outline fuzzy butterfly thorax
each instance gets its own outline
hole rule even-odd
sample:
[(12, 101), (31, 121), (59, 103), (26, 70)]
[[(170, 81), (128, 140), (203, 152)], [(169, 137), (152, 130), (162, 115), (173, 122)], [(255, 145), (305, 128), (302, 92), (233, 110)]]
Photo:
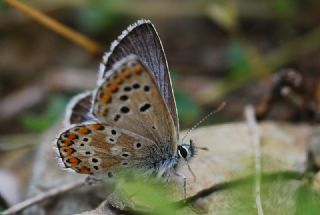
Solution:
[(138, 169), (146, 173), (154, 173), (161, 177), (175, 172), (181, 160), (187, 161), (193, 154), (192, 144), (186, 144), (179, 141), (179, 126), (177, 112), (171, 84), (170, 75), (161, 42), (155, 29), (150, 21), (140, 20), (124, 31), (112, 45), (110, 52), (106, 53), (101, 64), (96, 89), (76, 96), (70, 103), (66, 116), (66, 124), (68, 128), (60, 134), (56, 144), (58, 149), (59, 155), (65, 167), (83, 174), (104, 174), (111, 177), (118, 171), (126, 169)]

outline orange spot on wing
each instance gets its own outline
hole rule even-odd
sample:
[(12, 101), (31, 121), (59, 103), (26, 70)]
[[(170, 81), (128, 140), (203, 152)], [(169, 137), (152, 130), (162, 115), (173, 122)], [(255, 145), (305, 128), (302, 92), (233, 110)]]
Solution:
[(118, 85), (113, 83), (111, 83), (108, 88), (108, 90), (112, 93), (119, 91), (118, 90)]
[(104, 126), (99, 124), (95, 124), (90, 126), (92, 127), (92, 128), (96, 130), (103, 130), (104, 128)]
[(116, 79), (116, 83), (119, 85), (123, 84), (125, 76), (124, 78), (124, 76), (120, 76)]
[(64, 150), (67, 155), (68, 156), (75, 152), (76, 150), (73, 148), (68, 148)]
[(143, 69), (141, 65), (138, 65), (134, 66), (132, 70), (133, 70), (134, 73), (138, 74), (138, 75), (142, 73)]
[(105, 103), (109, 103), (109, 102), (111, 99), (111, 95), (107, 92), (108, 93), (103, 93), (103, 97), (101, 98)]
[(67, 147), (75, 143), (70, 139), (65, 139), (67, 140), (63, 140), (59, 143), (61, 143), (60, 146), (61, 147)]
[(104, 92), (103, 91), (99, 94), (99, 98), (102, 99), (106, 96)]
[(91, 172), (90, 173), (90, 168), (89, 168), (85, 166), (84, 166), (79, 169), (79, 173), (84, 174), (90, 174)]
[(132, 74), (132, 73), (129, 69), (125, 69), (122, 74), (122, 76), (125, 80), (125, 78), (130, 78)]
[(67, 161), (72, 167), (73, 165), (73, 167), (78, 165), (81, 161), (81, 160), (75, 157), (69, 157), (71, 158), (67, 159)]
[(77, 136), (75, 134), (69, 133), (68, 136), (69, 139), (73, 140), (77, 138)]
[(79, 133), (85, 135), (90, 133), (90, 130), (88, 128), (84, 127), (80, 127), (78, 131)]

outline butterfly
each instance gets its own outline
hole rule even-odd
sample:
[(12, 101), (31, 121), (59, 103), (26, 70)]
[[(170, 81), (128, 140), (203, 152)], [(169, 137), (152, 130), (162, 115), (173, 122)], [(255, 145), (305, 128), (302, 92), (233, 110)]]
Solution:
[(119, 171), (127, 169), (136, 169), (148, 174), (155, 174), (158, 178), (167, 177), (173, 174), (178, 175), (177, 169), (182, 163), (187, 162), (193, 157), (195, 149), (192, 142), (188, 143), (179, 139), (179, 124), (177, 110), (166, 57), (158, 34), (152, 23), (148, 20), (139, 20), (125, 30), (112, 44), (109, 52), (104, 55), (103, 61), (100, 65), (96, 90), (86, 92), (77, 96), (70, 102), (66, 116), (67, 128), (59, 136), (56, 142), (59, 157), (66, 168), (71, 169), (78, 173), (92, 175), (104, 175), (111, 178)]

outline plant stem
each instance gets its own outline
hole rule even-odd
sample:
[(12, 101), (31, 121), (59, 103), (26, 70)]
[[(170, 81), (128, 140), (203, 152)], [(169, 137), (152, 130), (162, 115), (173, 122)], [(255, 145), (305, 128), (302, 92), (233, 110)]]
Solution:
[(23, 3), (16, 0), (4, 0), (6, 3), (19, 10), (26, 14), (45, 26), (66, 38), (67, 38), (74, 43), (78, 44), (90, 53), (95, 56), (101, 54), (102, 50), (100, 45), (94, 41), (70, 28), (58, 22), (52, 18), (39, 11), (28, 6)]

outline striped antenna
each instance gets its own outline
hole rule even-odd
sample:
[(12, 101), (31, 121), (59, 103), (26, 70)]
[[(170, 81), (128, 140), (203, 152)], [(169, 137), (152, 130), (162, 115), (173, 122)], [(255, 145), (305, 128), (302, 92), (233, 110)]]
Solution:
[(212, 111), (203, 118), (190, 129), (189, 129), (185, 135), (182, 139), (182, 141), (196, 128), (202, 123), (206, 120), (211, 116), (214, 114), (219, 112), (225, 107), (226, 103), (224, 100), (223, 102), (221, 102), (217, 109), (216, 109)]

